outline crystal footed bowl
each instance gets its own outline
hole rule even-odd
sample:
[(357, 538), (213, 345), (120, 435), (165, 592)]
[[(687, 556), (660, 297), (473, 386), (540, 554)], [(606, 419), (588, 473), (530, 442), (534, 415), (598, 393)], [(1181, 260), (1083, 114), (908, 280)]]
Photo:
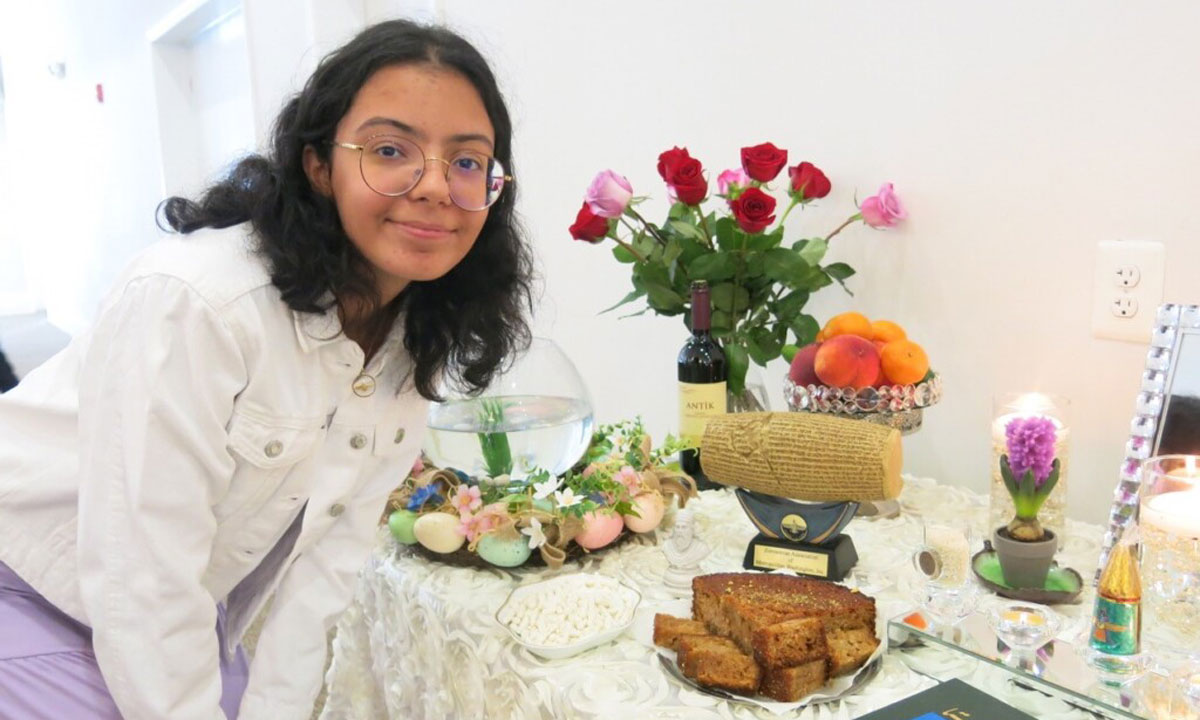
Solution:
[(921, 428), (923, 417), (923, 409), (939, 402), (942, 395), (941, 375), (933, 374), (928, 379), (914, 385), (887, 385), (879, 387), (853, 388), (840, 388), (821, 385), (797, 385), (788, 377), (784, 377), (784, 396), (790, 410), (796, 411), (825, 413), (864, 420), (896, 428), (906, 435)]

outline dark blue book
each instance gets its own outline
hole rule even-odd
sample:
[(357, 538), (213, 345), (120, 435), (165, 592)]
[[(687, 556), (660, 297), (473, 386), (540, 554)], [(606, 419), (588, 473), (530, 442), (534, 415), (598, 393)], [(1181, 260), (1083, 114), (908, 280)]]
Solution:
[(1037, 720), (1031, 716), (1016, 709), (1009, 705), (958, 680), (954, 679), (945, 682), (861, 717), (861, 720)]

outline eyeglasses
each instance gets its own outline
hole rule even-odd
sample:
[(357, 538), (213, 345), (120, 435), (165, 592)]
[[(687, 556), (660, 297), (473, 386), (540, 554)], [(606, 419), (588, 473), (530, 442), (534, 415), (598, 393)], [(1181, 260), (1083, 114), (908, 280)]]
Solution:
[(455, 205), (467, 211), (482, 211), (496, 202), (506, 182), (512, 180), (498, 160), (483, 153), (466, 150), (457, 152), (448, 159), (425, 156), (420, 147), (410, 140), (395, 135), (379, 135), (368, 138), (362, 145), (333, 141), (332, 146), (359, 151), (360, 173), (367, 186), (379, 194), (390, 197), (398, 197), (410, 192), (419, 182), (429, 161), (436, 161), (445, 164), (445, 174), (450, 198)]

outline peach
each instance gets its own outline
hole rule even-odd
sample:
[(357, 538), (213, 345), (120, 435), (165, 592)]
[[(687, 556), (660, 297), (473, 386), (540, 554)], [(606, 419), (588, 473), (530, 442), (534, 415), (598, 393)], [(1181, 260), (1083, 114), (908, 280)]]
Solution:
[(815, 372), (815, 356), (822, 343), (815, 342), (801, 348), (792, 359), (789, 371), (789, 377), (795, 384), (804, 386), (822, 384)]
[(849, 387), (858, 388), (870, 386), (877, 382), (881, 371), (880, 352), (871, 341), (854, 335), (840, 335), (825, 341), (817, 351), (814, 360), (814, 369), (817, 376), (824, 384), (835, 387)]

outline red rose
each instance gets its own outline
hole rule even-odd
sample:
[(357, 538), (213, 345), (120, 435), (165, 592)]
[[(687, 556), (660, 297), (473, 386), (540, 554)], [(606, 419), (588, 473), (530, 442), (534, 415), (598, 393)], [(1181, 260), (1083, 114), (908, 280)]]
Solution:
[(748, 233), (759, 233), (775, 221), (774, 211), (776, 206), (776, 200), (758, 188), (752, 187), (747, 189), (735, 200), (729, 204), (736, 221), (743, 230)]
[(700, 161), (693, 158), (687, 158), (674, 167), (672, 176), (667, 182), (674, 189), (677, 199), (685, 204), (693, 206), (699, 205), (707, 195), (708, 187)]
[(703, 174), (703, 167), (699, 160), (692, 158), (686, 148), (675, 147), (660, 154), (657, 168), (660, 175), (673, 192), (675, 199), (688, 205), (699, 205), (707, 195), (708, 186)]
[(794, 167), (789, 168), (788, 172), (791, 179), (791, 186), (790, 193), (800, 201), (825, 197), (831, 191), (831, 183), (823, 172), (811, 163), (806, 161)]
[(569, 231), (574, 239), (594, 243), (598, 242), (609, 232), (609, 222), (607, 218), (598, 215), (593, 212), (585, 201), (577, 216), (575, 223), (569, 227)]
[(770, 142), (750, 147), (741, 148), (741, 158), (743, 168), (752, 179), (761, 182), (768, 182), (774, 179), (786, 164), (787, 160), (787, 151), (779, 149)]
[(673, 147), (673, 148), (660, 154), (657, 167), (658, 171), (664, 182), (670, 184), (675, 167), (679, 165), (682, 161), (691, 159), (691, 158), (686, 148)]

